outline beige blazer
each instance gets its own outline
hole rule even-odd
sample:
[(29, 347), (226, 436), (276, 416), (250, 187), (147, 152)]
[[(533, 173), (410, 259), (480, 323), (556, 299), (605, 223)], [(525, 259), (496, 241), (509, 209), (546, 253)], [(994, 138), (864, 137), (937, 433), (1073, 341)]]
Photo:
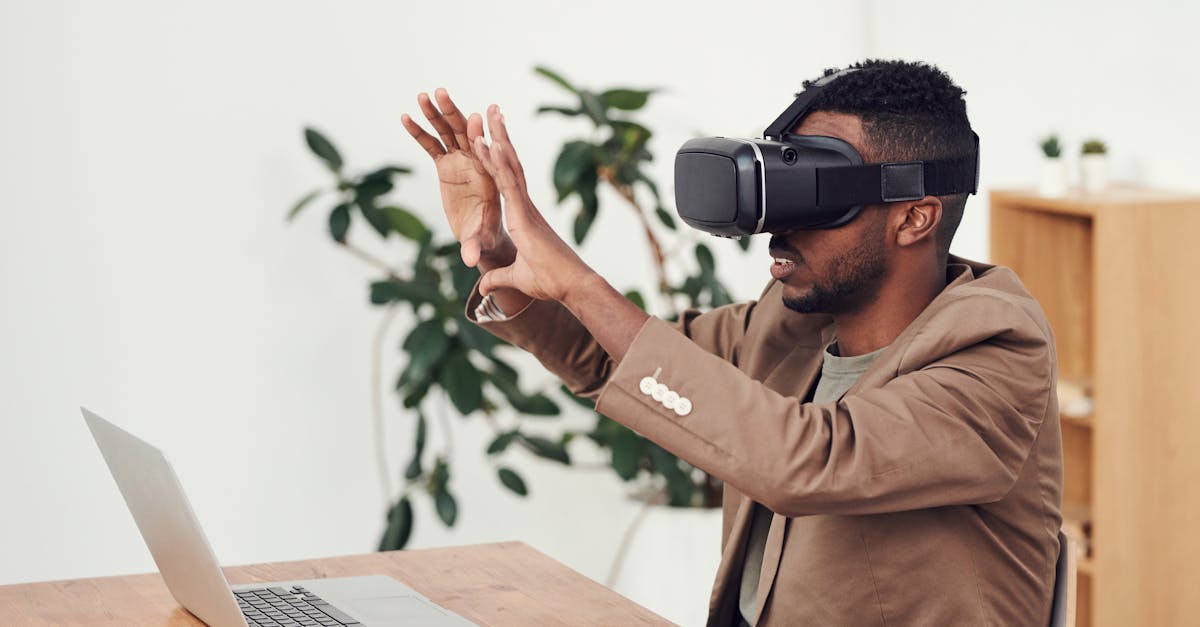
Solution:
[[(823, 348), (834, 339), (830, 316), (794, 313), (783, 306), (778, 285), (770, 283), (759, 301), (722, 307), (708, 313), (686, 312), (677, 324), (648, 319), (620, 364), (614, 363), (580, 323), (557, 302), (536, 302), (506, 321), (484, 323), (486, 329), (535, 355), (574, 392), (597, 399), (597, 410), (725, 481), (722, 556), (710, 601), (709, 625), (733, 625), (753, 500), (773, 511), (758, 594), (759, 625), (1048, 625), (1061, 518), (1062, 454), (1055, 388), (1057, 372), (1052, 333), (1041, 309), (1011, 270), (950, 257), (947, 286), (836, 403), (803, 403), (820, 372)], [(642, 379), (658, 372), (657, 380), (689, 403), (656, 401)], [(477, 291), (467, 304), (468, 317), (480, 300)]]

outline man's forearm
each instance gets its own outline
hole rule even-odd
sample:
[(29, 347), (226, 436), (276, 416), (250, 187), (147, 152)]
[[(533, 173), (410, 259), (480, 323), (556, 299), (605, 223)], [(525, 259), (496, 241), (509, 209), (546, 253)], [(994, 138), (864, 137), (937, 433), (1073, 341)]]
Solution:
[(604, 349), (612, 360), (619, 363), (624, 357), (633, 341), (649, 316), (615, 289), (598, 274), (593, 273), (569, 291), (562, 303), (587, 329), (593, 337)]

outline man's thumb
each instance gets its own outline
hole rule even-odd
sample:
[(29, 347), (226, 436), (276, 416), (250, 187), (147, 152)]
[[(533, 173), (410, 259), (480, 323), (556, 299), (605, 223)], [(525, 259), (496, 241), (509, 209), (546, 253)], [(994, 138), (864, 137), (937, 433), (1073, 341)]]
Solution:
[(469, 267), (475, 267), (479, 261), (482, 250), (479, 236), (477, 234), (469, 237), (461, 243), (460, 252), (463, 263)]
[(479, 288), (480, 293), (485, 296), (496, 289), (510, 288), (514, 286), (512, 282), (513, 277), (512, 270), (512, 266), (507, 266), (489, 271), (482, 276), (480, 281)]

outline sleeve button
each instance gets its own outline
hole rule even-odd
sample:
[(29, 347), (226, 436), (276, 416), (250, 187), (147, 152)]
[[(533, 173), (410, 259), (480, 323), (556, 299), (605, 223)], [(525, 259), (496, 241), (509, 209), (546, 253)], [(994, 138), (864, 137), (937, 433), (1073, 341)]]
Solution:
[(651, 397), (656, 401), (661, 402), (666, 395), (669, 391), (669, 388), (664, 384), (660, 383), (655, 385), (651, 392)]
[(662, 400), (662, 404), (666, 409), (673, 410), (680, 399), (681, 398), (677, 392), (669, 390)]
[(655, 378), (647, 376), (641, 379), (638, 387), (643, 394), (650, 395), (657, 384)]
[(692, 411), (692, 404), (689, 398), (684, 397), (680, 397), (673, 408), (676, 414), (681, 417), (686, 416)]

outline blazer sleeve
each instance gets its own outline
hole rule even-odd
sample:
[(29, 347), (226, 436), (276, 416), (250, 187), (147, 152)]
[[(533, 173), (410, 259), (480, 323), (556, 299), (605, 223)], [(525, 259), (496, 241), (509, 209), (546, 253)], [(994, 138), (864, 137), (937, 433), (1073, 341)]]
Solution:
[[(534, 300), (526, 308), (502, 321), (479, 322), (474, 315), (481, 298), (477, 283), (466, 303), (466, 317), (494, 335), (532, 354), (551, 372), (558, 376), (573, 394), (595, 400), (612, 377), (616, 364), (585, 327), (559, 302)], [(723, 306), (704, 313), (694, 310), (685, 310), (675, 322), (659, 322), (699, 350), (719, 360), (736, 363), (738, 350), (755, 305), (754, 301)]]
[[(929, 360), (921, 356), (907, 372), (902, 357), (896, 376), (882, 386), (853, 391), (835, 403), (803, 403), (803, 399), (778, 393), (708, 352), (656, 319), (648, 320), (598, 399), (597, 410), (635, 430), (671, 452), (723, 480), (775, 512), (792, 517), (813, 514), (869, 514), (1000, 500), (1009, 492), (1033, 446), (1050, 401), (1054, 359), (1046, 332), (1018, 305), (997, 297), (971, 296), (942, 309), (927, 320), (904, 352), (940, 356)], [(662, 368), (658, 381), (692, 400), (692, 411), (681, 417), (639, 390), (639, 380)]]

